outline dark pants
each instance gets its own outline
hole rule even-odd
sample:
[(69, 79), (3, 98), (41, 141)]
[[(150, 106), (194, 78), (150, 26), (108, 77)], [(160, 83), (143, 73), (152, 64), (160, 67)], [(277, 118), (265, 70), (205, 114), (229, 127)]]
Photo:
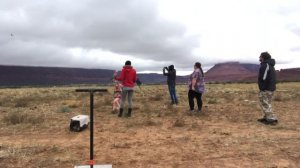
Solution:
[(177, 96), (176, 97), (176, 92), (175, 85), (170, 84), (172, 85), (168, 85), (170, 96), (173, 104), (174, 103), (178, 103)]
[(196, 98), (198, 107), (198, 110), (201, 111), (202, 107), (202, 93), (199, 93), (192, 90), (189, 90), (188, 94), (189, 102), (190, 110), (194, 110), (194, 98)]

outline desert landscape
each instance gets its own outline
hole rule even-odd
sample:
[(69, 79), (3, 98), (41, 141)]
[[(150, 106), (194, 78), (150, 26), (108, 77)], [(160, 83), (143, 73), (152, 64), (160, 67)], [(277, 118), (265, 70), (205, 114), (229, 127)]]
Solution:
[(114, 168), (196, 168), (207, 167), (296, 168), (300, 166), (300, 84), (296, 82), (278, 83), (273, 103), (274, 111), (278, 114), (279, 124), (275, 126), (267, 126), (256, 121), (262, 116), (258, 101), (258, 89), (256, 83), (244, 84), (206, 84), (207, 91), (203, 97), (203, 112), (199, 114), (189, 115), (188, 110), (187, 90), (186, 85), (178, 85), (176, 90), (181, 102), (176, 106), (171, 106), (166, 85), (143, 85), (140, 90), (137, 86), (134, 96), (133, 116), (129, 118), (118, 118), (116, 112), (112, 111), (113, 86), (83, 85), (74, 86), (42, 87), (0, 88), (0, 168), (41, 168), (52, 167), (63, 168), (89, 164), (89, 127), (81, 132), (69, 132), (70, 118), (79, 114), (89, 114), (89, 95), (85, 93), (76, 93), (75, 88), (108, 88), (108, 93), (96, 93), (94, 103), (94, 154), (95, 164), (112, 164)]

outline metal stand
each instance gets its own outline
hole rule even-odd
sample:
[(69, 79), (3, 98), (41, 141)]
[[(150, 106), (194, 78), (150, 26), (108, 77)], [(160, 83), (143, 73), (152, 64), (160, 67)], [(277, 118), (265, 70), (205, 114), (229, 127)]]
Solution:
[(109, 90), (105, 89), (77, 89), (74, 91), (79, 92), (89, 92), (90, 94), (90, 164), (89, 162), (90, 168), (93, 168), (94, 167), (94, 163), (93, 152), (94, 154), (93, 145), (93, 128), (94, 119), (93, 115), (94, 116), (93, 112), (94, 104), (94, 93), (97, 92), (106, 92)]

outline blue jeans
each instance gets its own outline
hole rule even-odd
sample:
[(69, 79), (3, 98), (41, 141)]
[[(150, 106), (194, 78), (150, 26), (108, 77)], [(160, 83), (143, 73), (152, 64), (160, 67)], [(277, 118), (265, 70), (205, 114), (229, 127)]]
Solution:
[(168, 85), (168, 87), (170, 95), (172, 102), (173, 103), (178, 103), (177, 96), (176, 97), (176, 92), (175, 85)]

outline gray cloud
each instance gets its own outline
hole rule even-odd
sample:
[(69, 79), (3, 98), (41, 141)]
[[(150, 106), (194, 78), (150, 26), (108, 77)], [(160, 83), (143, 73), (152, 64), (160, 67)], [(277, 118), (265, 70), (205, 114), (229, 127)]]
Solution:
[[(244, 3), (237, 3), (233, 1), (226, 2), (227, 5), (213, 12), (206, 10), (206, 6), (214, 6), (214, 2), (194, 0), (187, 6), (176, 6), (174, 1), (175, 8), (182, 10), (174, 13), (167, 11), (160, 13), (164, 8), (159, 8), (161, 0), (122, 0), (118, 1), (106, 0), (54, 0), (48, 1), (26, 0), (0, 0), (0, 64), (14, 65), (55, 66), (116, 69), (120, 68), (127, 59), (131, 59), (137, 71), (160, 71), (163, 66), (174, 64), (177, 70), (190, 71), (195, 61), (200, 61), (206, 68), (220, 62), (235, 61), (253, 63), (258, 63), (257, 58), (260, 50), (269, 50), (279, 62), (287, 60), (293, 61), (298, 52), (296, 35), (300, 36), (299, 25), (297, 19), (299, 14), (298, 10), (300, 3), (296, 0), (288, 3), (278, 2), (271, 3), (271, 1), (258, 5), (258, 1), (248, 2), (246, 9)], [(168, 20), (163, 17), (164, 12), (174, 17), (178, 22)], [(231, 17), (230, 11), (234, 8), (241, 9)], [(190, 8), (189, 5), (200, 6), (201, 10)], [(235, 22), (240, 19), (247, 22)], [(294, 38), (290, 32), (294, 32)], [(80, 51), (76, 54), (72, 51)], [(244, 23), (248, 25), (242, 27)], [(200, 36), (190, 34), (195, 33)], [(281, 50), (278, 46), (283, 46)], [(232, 7), (232, 3), (236, 4)]]
[(292, 51), (296, 51), (294, 52), (299, 51), (300, 51), (300, 46), (296, 47), (295, 47), (290, 50)]
[(290, 28), (292, 32), (296, 34), (298, 36), (300, 36), (300, 27), (295, 27), (297, 28)]
[[(127, 55), (141, 59), (147, 59), (155, 61), (177, 62), (188, 62), (193, 60), (192, 51), (195, 47), (198, 47), (198, 42), (196, 37), (186, 35), (186, 31), (184, 26), (177, 23), (168, 21), (159, 17), (158, 14), (155, 1), (149, 0), (124, 0), (120, 1), (102, 0), (63, 0), (40, 1), (30, 0), (19, 1), (13, 0), (5, 0), (0, 2), (0, 12), (2, 13), (0, 17), (0, 38), (1, 49), (0, 52), (0, 61), (4, 64), (40, 65), (45, 66), (93, 66), (93, 61), (88, 65), (88, 62), (79, 63), (71, 60), (71, 55), (66, 50), (70, 48), (99, 49), (115, 53)], [(104, 63), (103, 67), (108, 67), (109, 63)], [(178, 66), (186, 66), (182, 63)], [(13, 32), (13, 36), (9, 35)]]

